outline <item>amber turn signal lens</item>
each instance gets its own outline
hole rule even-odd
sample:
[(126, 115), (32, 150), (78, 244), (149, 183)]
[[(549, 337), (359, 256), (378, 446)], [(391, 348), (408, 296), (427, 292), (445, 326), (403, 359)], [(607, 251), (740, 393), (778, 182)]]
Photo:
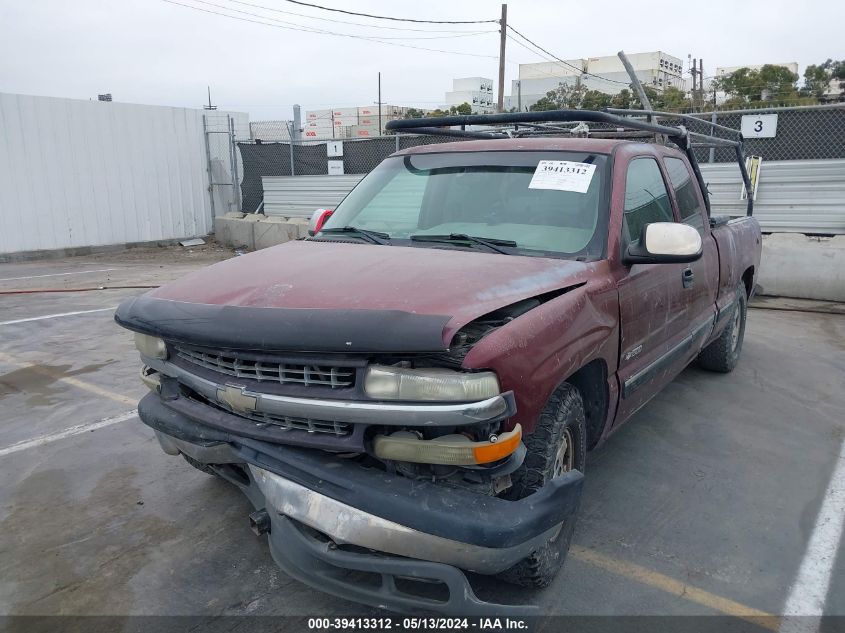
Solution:
[(515, 451), (521, 442), (521, 427), (518, 423), (511, 432), (500, 435), (498, 441), (494, 442), (485, 442), (480, 445), (473, 448), (473, 452), (476, 463), (481, 464), (493, 462), (502, 459)]

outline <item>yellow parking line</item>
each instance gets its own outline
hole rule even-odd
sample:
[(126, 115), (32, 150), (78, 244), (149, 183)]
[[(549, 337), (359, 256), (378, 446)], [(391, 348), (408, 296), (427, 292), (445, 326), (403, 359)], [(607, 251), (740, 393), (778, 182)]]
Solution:
[(13, 356), (0, 352), (0, 361), (14, 366), (20, 369), (28, 369), (36, 373), (49, 377), (58, 382), (61, 382), (96, 395), (127, 405), (133, 406), (137, 405), (137, 398), (131, 398), (126, 396), (97, 386), (70, 376), (65, 375), (35, 363), (27, 362), (23, 363), (19, 361)]
[(780, 617), (768, 613), (694, 587), (673, 578), (638, 565), (610, 557), (591, 549), (572, 545), (569, 555), (578, 560), (600, 568), (617, 575), (625, 577), (719, 612), (751, 622), (761, 627), (775, 631), (779, 629)]

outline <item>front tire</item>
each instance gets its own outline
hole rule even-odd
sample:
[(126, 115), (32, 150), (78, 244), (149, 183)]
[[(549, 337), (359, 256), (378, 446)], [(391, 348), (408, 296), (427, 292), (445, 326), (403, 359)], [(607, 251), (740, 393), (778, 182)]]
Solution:
[(741, 352), (746, 324), (747, 308), (747, 298), (745, 284), (741, 281), (736, 288), (736, 297), (729, 323), (717, 339), (712, 342), (699, 353), (698, 363), (703, 369), (724, 373), (731, 372), (737, 365)]
[[(524, 439), (527, 451), (523, 464), (512, 476), (512, 485), (506, 496), (511, 499), (522, 499), (542, 488), (549, 481), (573, 469), (584, 472), (586, 453), (586, 428), (583, 402), (580, 394), (574, 386), (566, 383), (555, 391), (541, 414), (534, 432)], [(575, 527), (576, 515), (565, 521), (558, 532), (538, 549), (512, 567), (497, 575), (503, 580), (524, 587), (545, 587), (550, 584), (564, 563)]]

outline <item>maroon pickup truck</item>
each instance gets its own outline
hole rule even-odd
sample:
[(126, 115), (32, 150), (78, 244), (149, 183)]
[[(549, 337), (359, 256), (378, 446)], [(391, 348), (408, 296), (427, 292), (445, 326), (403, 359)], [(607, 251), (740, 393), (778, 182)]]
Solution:
[(256, 507), (249, 520), (257, 534), (268, 534), (273, 557), (288, 574), (321, 590), (366, 604), (402, 611), (431, 611), (449, 614), (529, 613), (529, 607), (486, 603), (476, 597), (462, 569), (527, 586), (547, 586), (562, 565), (572, 536), (584, 477), (586, 453), (607, 438), (691, 362), (722, 373), (734, 369), (742, 347), (747, 305), (759, 268), (762, 234), (755, 218), (713, 219), (685, 128), (633, 122), (632, 128), (665, 134), (663, 143), (597, 138), (519, 136), (519, 128), (476, 140), (423, 146), (393, 154), (367, 175), (334, 211), (316, 213), (312, 237), (225, 261), (121, 304), (115, 318), (120, 325), (134, 331), (149, 392), (138, 405), (141, 420), (154, 429), (163, 450), (240, 487)]

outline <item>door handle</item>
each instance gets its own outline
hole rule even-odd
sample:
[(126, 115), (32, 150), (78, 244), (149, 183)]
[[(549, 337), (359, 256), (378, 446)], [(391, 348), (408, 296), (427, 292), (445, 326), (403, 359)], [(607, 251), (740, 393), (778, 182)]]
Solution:
[(684, 288), (692, 288), (694, 280), (694, 274), (691, 268), (685, 268), (682, 273), (682, 282)]

